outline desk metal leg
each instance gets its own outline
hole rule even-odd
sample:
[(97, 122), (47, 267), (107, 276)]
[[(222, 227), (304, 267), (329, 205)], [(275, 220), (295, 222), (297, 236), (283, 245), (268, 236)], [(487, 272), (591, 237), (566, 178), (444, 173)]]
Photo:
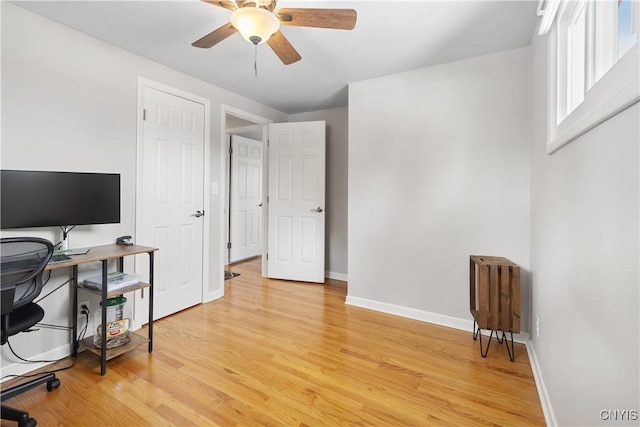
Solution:
[(74, 265), (72, 268), (72, 277), (73, 299), (73, 305), (72, 309), (73, 315), (72, 319), (73, 325), (73, 340), (72, 338), (73, 347), (72, 354), (74, 358), (77, 357), (78, 352), (79, 348), (78, 331), (77, 317), (78, 317), (77, 307), (78, 303), (78, 266)]
[(105, 375), (106, 371), (107, 349), (107, 303), (106, 305), (107, 297), (107, 267), (108, 261), (103, 259), (102, 264), (102, 285), (101, 308), (101, 322), (102, 320), (101, 329), (101, 375)]
[(149, 301), (148, 305), (149, 309), (148, 334), (149, 341), (148, 344), (148, 352), (151, 353), (153, 348), (153, 313), (154, 291), (154, 252), (149, 252), (149, 285), (150, 283), (149, 292)]

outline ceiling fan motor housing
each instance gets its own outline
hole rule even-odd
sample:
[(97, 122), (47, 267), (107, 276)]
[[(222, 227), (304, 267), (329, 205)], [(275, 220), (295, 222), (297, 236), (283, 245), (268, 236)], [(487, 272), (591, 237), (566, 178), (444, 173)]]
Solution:
[(293, 64), (301, 59), (300, 55), (291, 44), (280, 30), (280, 25), (350, 30), (355, 27), (357, 16), (356, 10), (350, 9), (281, 8), (277, 14), (273, 12), (277, 4), (277, 0), (201, 0), (207, 3), (232, 11), (230, 23), (223, 25), (192, 43), (193, 47), (204, 48), (209, 48), (224, 40), (237, 32), (246, 40), (255, 46), (267, 42), (270, 47), (285, 65)]
[(254, 7), (245, 7), (234, 10), (231, 16), (231, 24), (239, 31), (243, 38), (255, 45), (267, 41), (273, 34), (279, 30), (280, 22), (276, 16), (271, 12), (265, 9)]

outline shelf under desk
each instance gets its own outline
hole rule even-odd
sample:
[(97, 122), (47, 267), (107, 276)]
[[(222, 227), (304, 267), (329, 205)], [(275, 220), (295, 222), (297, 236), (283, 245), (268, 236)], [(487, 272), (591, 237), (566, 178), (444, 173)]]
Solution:
[[(70, 260), (47, 264), (45, 270), (54, 270), (71, 267), (74, 293), (72, 309), (73, 313), (73, 332), (74, 346), (73, 355), (77, 355), (79, 344), (101, 357), (101, 375), (106, 374), (106, 361), (148, 342), (148, 353), (152, 352), (153, 336), (153, 288), (154, 266), (154, 252), (159, 249), (138, 245), (124, 245), (110, 244), (90, 248), (86, 254), (72, 255)], [(77, 316), (78, 292), (79, 288), (101, 296), (101, 336), (106, 337), (106, 300), (111, 297), (140, 289), (149, 288), (149, 307), (148, 338), (144, 337), (129, 330), (130, 342), (119, 347), (107, 348), (107, 340), (103, 338), (100, 349), (93, 346), (92, 337), (86, 338), (79, 342), (77, 338)], [(107, 265), (109, 260), (117, 260), (119, 271), (124, 271), (124, 257), (145, 253), (149, 254), (149, 283), (142, 282), (111, 292), (107, 290)], [(78, 275), (78, 266), (98, 261), (102, 264), (103, 290), (89, 289), (79, 286)]]

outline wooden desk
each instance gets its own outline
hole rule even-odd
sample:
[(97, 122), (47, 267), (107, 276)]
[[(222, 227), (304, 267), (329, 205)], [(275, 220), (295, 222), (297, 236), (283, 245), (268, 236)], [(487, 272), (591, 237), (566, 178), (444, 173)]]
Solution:
[[(148, 342), (148, 352), (152, 352), (153, 346), (153, 287), (154, 265), (154, 252), (158, 250), (157, 248), (135, 245), (121, 245), (111, 244), (93, 247), (84, 255), (73, 255), (70, 260), (56, 263), (50, 263), (44, 270), (55, 270), (63, 268), (71, 268), (74, 293), (72, 308), (73, 312), (73, 334), (74, 344), (73, 355), (77, 355), (79, 344), (101, 357), (101, 375), (106, 374), (106, 361)], [(149, 287), (149, 310), (148, 333), (146, 338), (131, 331), (129, 333), (130, 340), (127, 344), (107, 350), (107, 339), (101, 339), (101, 348), (97, 349), (93, 345), (93, 337), (88, 337), (79, 342), (77, 341), (78, 289), (79, 285), (78, 278), (78, 265), (101, 261), (102, 267), (102, 280), (103, 284), (101, 292), (82, 287), (87, 291), (99, 295), (101, 299), (101, 336), (106, 338), (107, 314), (106, 300), (121, 294)], [(111, 292), (106, 289), (108, 260), (118, 260), (118, 271), (124, 271), (124, 256), (149, 253), (149, 283), (140, 282), (134, 285)]]

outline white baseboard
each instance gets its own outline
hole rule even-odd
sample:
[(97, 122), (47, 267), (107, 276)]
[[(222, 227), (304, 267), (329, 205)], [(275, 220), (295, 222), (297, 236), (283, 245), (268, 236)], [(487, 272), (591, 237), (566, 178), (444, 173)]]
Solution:
[[(40, 362), (30, 363), (17, 360), (14, 361), (14, 357), (9, 351), (3, 348), (2, 353), (2, 365), (0, 382), (2, 382), (13, 379), (13, 377), (6, 377), (10, 375), (23, 375), (47, 366), (55, 362)], [(37, 355), (29, 357), (30, 360), (58, 360), (69, 356), (71, 344), (66, 344)], [(69, 366), (73, 362), (73, 358), (68, 358)], [(15, 351), (19, 354), (18, 350)]]
[(408, 318), (462, 330), (472, 331), (473, 324), (471, 321), (440, 314), (425, 311), (367, 299), (350, 296), (346, 296), (346, 304), (360, 307)]
[(325, 276), (326, 278), (338, 280), (343, 281), (348, 281), (348, 277), (346, 274), (328, 271), (325, 271)]
[(526, 344), (527, 351), (534, 378), (540, 401), (545, 419), (546, 425), (553, 427), (558, 425), (555, 416), (549, 395), (543, 380), (541, 371), (532, 342), (529, 340)]
[[(464, 319), (417, 309), (355, 297), (351, 296), (346, 296), (346, 304), (408, 318), (460, 330), (472, 332), (474, 323), (472, 319)], [(529, 340), (529, 332), (521, 332), (523, 333), (513, 335), (513, 340), (519, 343), (526, 344)], [(487, 334), (491, 332), (486, 331)]]

